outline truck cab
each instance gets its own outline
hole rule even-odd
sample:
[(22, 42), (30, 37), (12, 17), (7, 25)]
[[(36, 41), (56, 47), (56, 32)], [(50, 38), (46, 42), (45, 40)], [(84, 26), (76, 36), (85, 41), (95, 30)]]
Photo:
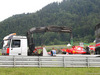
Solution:
[[(4, 47), (3, 45), (2, 54), (5, 55), (23, 55), (27, 56), (28, 47), (27, 46), (27, 37), (25, 36), (13, 36), (11, 39), (7, 40), (7, 45)], [(5, 42), (5, 41), (4, 40), (4, 42)]]
[(95, 50), (96, 54), (100, 54), (100, 23), (95, 26), (95, 30), (96, 42), (96, 46)]

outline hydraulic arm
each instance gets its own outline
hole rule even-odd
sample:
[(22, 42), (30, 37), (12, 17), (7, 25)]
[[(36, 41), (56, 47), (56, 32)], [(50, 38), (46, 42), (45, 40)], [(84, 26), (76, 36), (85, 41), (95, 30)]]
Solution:
[[(29, 31), (27, 32), (28, 46), (29, 47), (29, 52), (28, 53), (29, 55), (32, 55), (33, 52), (35, 48), (35, 43), (33, 42), (33, 33), (42, 33), (42, 32), (62, 32), (62, 33), (70, 33), (71, 34), (71, 39), (72, 39), (72, 29), (65, 26), (47, 26), (47, 27), (34, 27), (30, 29)], [(73, 41), (71, 40), (71, 41)], [(72, 42), (71, 43), (72, 43)]]

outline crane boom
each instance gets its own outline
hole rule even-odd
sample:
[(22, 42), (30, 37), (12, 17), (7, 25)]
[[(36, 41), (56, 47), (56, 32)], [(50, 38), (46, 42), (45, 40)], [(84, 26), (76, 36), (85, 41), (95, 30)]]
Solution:
[(71, 34), (71, 40), (72, 38), (72, 29), (65, 26), (49, 26), (45, 27), (34, 27), (30, 29), (27, 33), (28, 44), (29, 48), (29, 55), (31, 55), (31, 54), (34, 50), (35, 49), (35, 45), (33, 41), (33, 37), (30, 37), (34, 34), (32, 33), (36, 33), (49, 32), (56, 32), (69, 33)]

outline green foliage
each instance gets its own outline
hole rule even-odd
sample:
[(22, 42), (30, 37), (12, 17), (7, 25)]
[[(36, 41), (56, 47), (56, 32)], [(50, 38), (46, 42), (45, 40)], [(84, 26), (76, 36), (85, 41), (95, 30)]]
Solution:
[[(15, 15), (1, 22), (0, 23), (0, 42), (3, 38), (3, 37), (11, 33), (16, 32), (18, 36), (19, 35), (26, 35), (26, 33), (30, 28), (34, 27), (38, 27), (52, 25), (67, 26), (72, 28), (73, 29), (73, 33), (74, 41), (82, 41), (87, 42), (85, 43), (91, 42), (95, 39), (94, 34), (94, 30), (95, 25), (99, 23), (100, 21), (100, 4), (100, 0), (64, 0), (60, 3), (55, 2), (50, 4), (49, 4), (40, 10), (35, 13), (26, 13), (28, 14), (22, 13), (24, 14)], [(54, 44), (64, 44), (69, 42), (70, 38), (68, 34), (61, 34), (61, 35), (54, 33), (47, 33), (45, 34), (40, 34), (43, 36), (38, 35), (37, 37), (37, 34), (35, 35), (34, 36), (36, 44), (39, 45), (43, 43), (43, 42), (48, 45), (49, 44), (53, 45)], [(43, 37), (43, 40), (40, 38)], [(44, 40), (46, 41), (43, 41)]]

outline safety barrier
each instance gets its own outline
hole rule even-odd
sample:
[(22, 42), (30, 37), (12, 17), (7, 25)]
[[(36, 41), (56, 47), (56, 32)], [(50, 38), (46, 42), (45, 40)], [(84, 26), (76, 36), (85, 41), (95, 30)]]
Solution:
[(96, 55), (92, 56), (90, 55), (86, 56), (82, 56), (78, 55), (79, 56), (75, 55), (77, 56), (69, 55), (67, 56), (55, 56), (57, 57), (47, 56), (48, 57), (44, 56), (46, 57), (40, 56), (0, 56), (0, 67), (100, 67), (100, 57), (98, 56), (94, 56)]

